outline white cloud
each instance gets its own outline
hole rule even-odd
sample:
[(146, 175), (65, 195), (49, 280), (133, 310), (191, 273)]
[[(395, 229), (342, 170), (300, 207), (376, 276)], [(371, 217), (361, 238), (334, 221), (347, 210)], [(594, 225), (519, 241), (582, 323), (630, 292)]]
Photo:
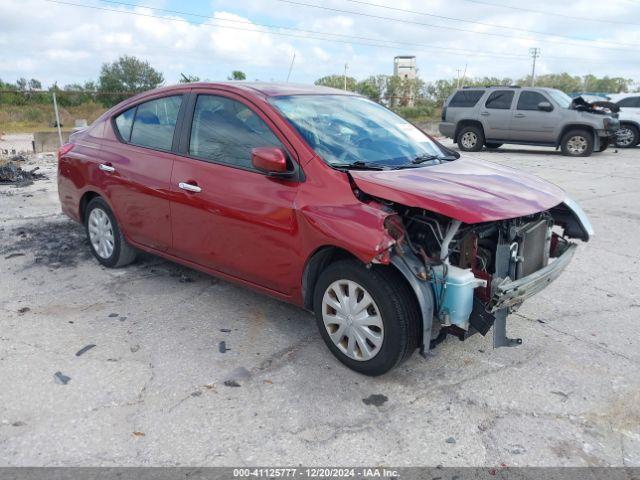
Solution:
[[(232, 69), (245, 70), (249, 79), (284, 80), (294, 51), (296, 55), (291, 81), (311, 82), (324, 75), (341, 72), (345, 63), (349, 63), (349, 74), (360, 78), (379, 73), (391, 73), (393, 55), (415, 53), (422, 78), (428, 80), (452, 76), (467, 63), (468, 76), (508, 76), (517, 79), (530, 71), (529, 47), (542, 47), (539, 71), (638, 77), (638, 57), (634, 46), (640, 44), (640, 30), (637, 26), (570, 20), (559, 14), (634, 22), (640, 12), (640, 5), (622, 0), (594, 3), (588, 0), (568, 0), (560, 4), (551, 0), (510, 4), (519, 7), (550, 11), (557, 15), (544, 15), (482, 5), (463, 0), (436, 0), (428, 3), (420, 0), (371, 0), (389, 6), (510, 27), (515, 30), (503, 29), (412, 14), (340, 0), (299, 0), (331, 8), (400, 19), (393, 21), (294, 5), (276, 0), (217, 0), (211, 3), (209, 18), (191, 24), (188, 17), (140, 7), (132, 8), (96, 2), (92, 4), (114, 12), (59, 5), (39, 0), (5, 0), (0, 3), (2, 62), (0, 66), (0, 79), (13, 81), (20, 76), (33, 76), (48, 84), (57, 81), (60, 85), (98, 78), (101, 64), (127, 54), (146, 59), (164, 74), (168, 83), (176, 82), (182, 72), (213, 80), (225, 79)], [(523, 32), (518, 30), (533, 30), (601, 41), (596, 44)], [(345, 36), (361, 37), (353, 43), (377, 43), (381, 48), (321, 40), (332, 34), (333, 38), (348, 41)], [(314, 34), (281, 29), (268, 32), (256, 22), (318, 32)], [(492, 53), (518, 57), (504, 58), (483, 56), (478, 53)], [(603, 42), (625, 43), (631, 47), (611, 45)]]

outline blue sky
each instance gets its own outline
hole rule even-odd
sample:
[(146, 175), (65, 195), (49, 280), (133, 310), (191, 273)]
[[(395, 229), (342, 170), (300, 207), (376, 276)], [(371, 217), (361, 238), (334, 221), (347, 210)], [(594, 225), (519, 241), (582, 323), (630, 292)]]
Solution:
[[(568, 0), (560, 4), (551, 0), (524, 3), (514, 0), (486, 0), (509, 8), (463, 0), (123, 0), (126, 5), (96, 0), (60, 0), (95, 7), (86, 8), (41, 0), (1, 0), (0, 5), (0, 79), (12, 81), (19, 77), (38, 78), (46, 84), (57, 82), (62, 85), (96, 79), (102, 63), (115, 60), (120, 55), (127, 54), (146, 59), (166, 76), (166, 83), (175, 83), (183, 72), (211, 80), (224, 80), (233, 69), (245, 71), (249, 80), (284, 81), (294, 52), (296, 56), (291, 81), (309, 83), (322, 76), (342, 72), (346, 62), (349, 74), (360, 79), (371, 75), (392, 73), (394, 55), (416, 54), (421, 78), (428, 80), (455, 76), (466, 67), (468, 76), (522, 77), (530, 72), (529, 47), (539, 47), (543, 50), (537, 66), (540, 73), (560, 72), (631, 77), (640, 80), (638, 48), (640, 37), (640, 3), (629, 0), (594, 2), (587, 0)], [(294, 4), (290, 1), (322, 6), (326, 9)], [(183, 13), (172, 13), (158, 9), (175, 10)], [(568, 16), (591, 18), (580, 20)]]

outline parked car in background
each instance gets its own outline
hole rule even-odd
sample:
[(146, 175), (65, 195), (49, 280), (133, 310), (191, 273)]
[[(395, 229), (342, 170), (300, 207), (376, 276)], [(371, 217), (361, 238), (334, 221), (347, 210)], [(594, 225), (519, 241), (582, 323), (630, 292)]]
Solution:
[(457, 90), (444, 103), (439, 131), (445, 136), (453, 139), (462, 151), (478, 151), (485, 147), (490, 149), (497, 148), (506, 143), (514, 144), (547, 146), (561, 148), (563, 154), (571, 156), (589, 156), (594, 151), (604, 151), (613, 140), (619, 124), (617, 119), (601, 110), (589, 108), (587, 101), (580, 104), (578, 99), (573, 99), (557, 89), (526, 87), (492, 87), (482, 88), (470, 87)]
[(620, 109), (619, 115), (620, 127), (616, 134), (616, 144), (618, 147), (625, 148), (633, 147), (640, 144), (640, 92), (635, 93), (615, 94), (611, 96), (611, 101), (615, 102)]
[(506, 314), (553, 281), (569, 263), (578, 245), (570, 239), (588, 241), (593, 232), (585, 213), (560, 188), (532, 175), (482, 161), (462, 158), (384, 107), (355, 94), (323, 87), (236, 82), (232, 83), (197, 83), (163, 88), (138, 95), (110, 109), (90, 127), (73, 135), (59, 151), (58, 190), (63, 212), (84, 225), (93, 255), (104, 267), (120, 267), (132, 262), (138, 249), (241, 284), (314, 312), (319, 331), (331, 352), (348, 367), (368, 375), (379, 375), (398, 365), (419, 348), (423, 355), (449, 334), (463, 339), (474, 333), (487, 334), (493, 326), (495, 347), (520, 343), (506, 336)]

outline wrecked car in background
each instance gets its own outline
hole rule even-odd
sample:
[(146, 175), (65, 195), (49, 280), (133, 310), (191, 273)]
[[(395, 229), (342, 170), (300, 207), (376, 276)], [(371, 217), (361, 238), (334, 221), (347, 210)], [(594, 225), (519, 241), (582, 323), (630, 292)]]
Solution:
[(225, 84), (200, 83), (164, 88), (138, 95), (109, 110), (89, 128), (75, 134), (59, 153), (59, 195), (64, 213), (84, 224), (93, 254), (106, 267), (120, 267), (134, 261), (137, 248), (247, 286), (314, 312), (320, 332), (331, 352), (348, 367), (368, 375), (379, 375), (402, 363), (418, 349), (424, 355), (449, 334), (463, 339), (477, 332), (485, 336), (493, 327), (494, 346), (518, 344), (506, 334), (506, 314), (553, 281), (568, 265), (577, 247), (572, 239), (588, 241), (593, 231), (583, 211), (559, 188), (531, 175), (477, 160), (463, 159), (384, 107), (354, 94), (330, 88), (241, 82)]
[(444, 103), (439, 128), (441, 134), (454, 140), (462, 151), (479, 151), (484, 147), (495, 150), (504, 144), (534, 145), (560, 148), (565, 156), (588, 156), (594, 152), (601, 152), (614, 142), (619, 123), (616, 114), (601, 104), (616, 107), (608, 102), (589, 103), (580, 97), (573, 99), (558, 89), (532, 87), (466, 87), (453, 93)]

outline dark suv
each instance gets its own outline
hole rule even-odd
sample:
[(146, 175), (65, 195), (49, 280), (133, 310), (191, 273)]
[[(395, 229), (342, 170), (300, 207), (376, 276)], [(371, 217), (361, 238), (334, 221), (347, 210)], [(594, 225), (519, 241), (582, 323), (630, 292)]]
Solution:
[(485, 88), (465, 88), (458, 90), (448, 98), (443, 107), (439, 130), (445, 136), (453, 139), (462, 151), (480, 151), (484, 145), (488, 148), (499, 148), (503, 143), (560, 147), (564, 155), (577, 156), (589, 156), (592, 152), (605, 150), (615, 137), (619, 121), (604, 111), (591, 108), (586, 102), (578, 103), (560, 90), (546, 88), (489, 87)]

